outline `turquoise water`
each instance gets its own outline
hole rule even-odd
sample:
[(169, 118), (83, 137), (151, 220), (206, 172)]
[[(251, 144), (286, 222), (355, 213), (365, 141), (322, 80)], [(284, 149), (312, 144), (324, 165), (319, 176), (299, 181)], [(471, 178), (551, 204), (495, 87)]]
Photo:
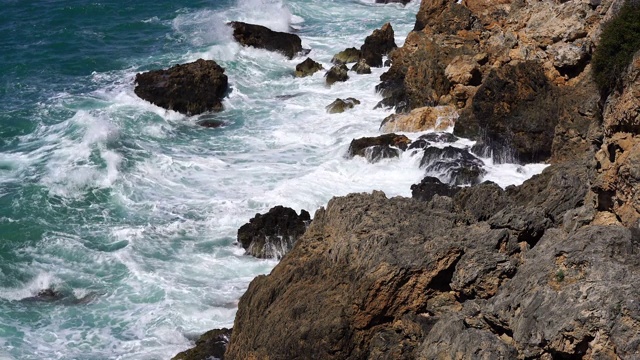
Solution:
[[(236, 20), (262, 24), (277, 30), (295, 28), (314, 59), (328, 67), (333, 54), (347, 47), (358, 46), (371, 31), (390, 20), (396, 31), (396, 42), (400, 45), (413, 24), (418, 5), (378, 5), (365, 1), (273, 1), (267, 0), (98, 2), (93, 1), (4, 1), (0, 17), (0, 260), (0, 359), (166, 359), (191, 346), (194, 338), (208, 329), (232, 325), (238, 299), (254, 276), (269, 272), (276, 262), (245, 257), (234, 241), (237, 228), (257, 213), (279, 204), (313, 212), (335, 195), (382, 189), (389, 195), (410, 195), (409, 187), (425, 175), (418, 168), (419, 157), (406, 154), (399, 159), (370, 165), (361, 159), (348, 160), (343, 157), (351, 138), (377, 134), (380, 121), (391, 112), (372, 109), (380, 99), (373, 89), (383, 69), (375, 69), (373, 75), (351, 75), (350, 81), (327, 88), (321, 72), (305, 79), (294, 79), (291, 71), (304, 58), (290, 59), (261, 50), (243, 48), (234, 43), (225, 22)], [(133, 95), (135, 73), (202, 58), (215, 60), (226, 69), (232, 88), (222, 113), (212, 115), (228, 124), (220, 130), (197, 127), (198, 117), (186, 117), (148, 104)], [(503, 184), (518, 183), (540, 169), (505, 164), (491, 168), (488, 177)], [(359, 98), (363, 104), (349, 113), (328, 116), (323, 108), (337, 97)], [(55, 302), (30, 302), (28, 298), (51, 287), (66, 296)], [(297, 95), (287, 100), (277, 99), (278, 95)]]

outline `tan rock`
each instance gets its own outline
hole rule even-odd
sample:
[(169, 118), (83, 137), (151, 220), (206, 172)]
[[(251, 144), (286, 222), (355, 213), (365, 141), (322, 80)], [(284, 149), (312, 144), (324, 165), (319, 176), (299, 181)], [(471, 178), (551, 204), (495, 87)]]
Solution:
[(445, 69), (445, 74), (449, 81), (455, 84), (470, 85), (479, 85), (482, 79), (482, 76), (479, 65), (471, 56), (456, 56)]
[(621, 226), (622, 225), (617, 218), (616, 215), (610, 212), (606, 211), (600, 211), (602, 212), (597, 212), (592, 222), (592, 225), (601, 225), (605, 226), (612, 225), (617, 225)]
[(417, 132), (429, 130), (443, 131), (454, 125), (458, 115), (454, 106), (437, 106), (435, 107), (424, 107), (415, 109), (408, 114), (395, 114), (386, 118), (381, 125), (381, 131), (386, 133), (391, 132)]

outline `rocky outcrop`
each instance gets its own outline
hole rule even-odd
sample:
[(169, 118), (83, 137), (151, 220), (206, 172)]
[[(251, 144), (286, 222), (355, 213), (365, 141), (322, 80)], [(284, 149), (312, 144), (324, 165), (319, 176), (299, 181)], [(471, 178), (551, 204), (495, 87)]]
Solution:
[(348, 98), (344, 100), (339, 98), (326, 107), (327, 112), (331, 114), (344, 112), (345, 110), (353, 108), (355, 106), (360, 104), (360, 101), (354, 98)]
[(348, 68), (343, 64), (341, 65), (336, 65), (331, 68), (325, 75), (326, 80), (326, 84), (330, 86), (337, 82), (344, 82), (349, 79), (348, 72)]
[(454, 186), (441, 182), (437, 177), (427, 176), (422, 179), (420, 183), (411, 186), (412, 198), (421, 201), (431, 201), (435, 195), (442, 196), (453, 197), (461, 188), (457, 186)]
[(221, 328), (223, 329), (216, 329), (208, 331), (199, 337), (196, 341), (196, 345), (195, 347), (182, 352), (173, 357), (172, 360), (202, 360), (212, 358), (224, 360), (224, 355), (233, 329)]
[(228, 24), (233, 28), (233, 36), (236, 41), (242, 45), (278, 52), (291, 59), (303, 51), (300, 37), (294, 34), (273, 31), (264, 26), (244, 23), (242, 22), (232, 22)]
[(372, 34), (367, 37), (361, 47), (361, 57), (369, 66), (376, 67), (381, 67), (383, 64), (382, 57), (397, 47), (394, 38), (394, 32), (390, 24), (391, 23), (386, 23), (379, 29), (374, 30)]
[[(638, 294), (622, 280), (623, 269), (634, 269), (640, 264), (629, 249), (633, 246), (632, 233), (624, 228), (603, 228), (584, 224), (568, 231), (552, 228), (570, 223), (575, 210), (582, 206), (589, 187), (584, 174), (587, 168), (581, 163), (550, 167), (520, 187), (503, 190), (494, 184), (486, 183), (460, 190), (452, 197), (436, 195), (426, 203), (404, 198), (387, 199), (382, 193), (356, 194), (331, 200), (326, 208), (317, 212), (312, 225), (297, 245), (269, 275), (256, 278), (241, 299), (227, 356), (231, 359), (259, 358), (388, 359), (433, 359), (458, 354), (462, 358), (515, 358), (554, 356), (579, 356), (604, 350), (626, 354), (638, 351), (636, 332), (628, 333), (634, 322), (619, 322), (617, 317), (633, 316), (635, 309), (623, 301), (615, 308), (617, 293), (634, 300)], [(588, 297), (577, 294), (585, 286), (591, 289)], [(604, 265), (608, 262), (616, 262), (609, 270)]]
[(237, 237), (238, 241), (245, 250), (247, 254), (260, 258), (280, 258), (290, 250), (298, 239), (305, 232), (307, 223), (311, 220), (308, 211), (302, 210), (299, 216), (293, 209), (280, 206), (272, 207), (266, 214), (258, 214), (246, 224), (239, 228)]
[(360, 59), (351, 69), (351, 71), (354, 71), (358, 74), (371, 74), (371, 69), (364, 59)]
[(224, 73), (224, 69), (212, 60), (200, 59), (192, 63), (177, 65), (165, 70), (155, 70), (137, 74), (135, 79), (136, 85), (134, 91), (136, 95), (143, 99), (163, 108), (190, 115), (198, 114), (209, 111), (222, 111), (222, 100), (228, 89), (228, 78)]
[(339, 65), (356, 62), (358, 62), (361, 56), (361, 52), (353, 46), (352, 48), (348, 48), (342, 51), (335, 55), (331, 60), (332, 63)]
[(451, 106), (440, 106), (436, 107), (424, 107), (415, 109), (407, 114), (393, 114), (384, 119), (379, 129), (384, 132), (393, 132), (397, 131), (404, 132), (417, 132), (429, 130), (442, 131), (452, 128), (458, 116), (456, 109)]
[(297, 77), (304, 77), (312, 75), (316, 72), (322, 70), (323, 66), (310, 58), (308, 58), (301, 63), (296, 66), (295, 75)]
[(426, 173), (431, 176), (435, 176), (444, 179), (448, 184), (461, 185), (477, 184), (486, 173), (483, 161), (473, 155), (468, 150), (450, 146), (442, 148), (436, 147), (427, 147), (420, 162), (420, 167), (425, 169)]
[(385, 158), (398, 157), (401, 153), (401, 152), (406, 150), (411, 141), (410, 139), (403, 135), (399, 135), (393, 133), (372, 137), (366, 137), (352, 140), (348, 150), (348, 157), (360, 156), (365, 157), (368, 161), (373, 163)]

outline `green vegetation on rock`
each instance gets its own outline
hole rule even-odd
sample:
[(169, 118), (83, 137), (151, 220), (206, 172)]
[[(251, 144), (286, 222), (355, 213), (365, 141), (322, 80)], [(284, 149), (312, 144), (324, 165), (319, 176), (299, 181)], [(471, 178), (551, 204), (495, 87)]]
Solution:
[(606, 24), (601, 35), (600, 43), (594, 53), (592, 62), (594, 78), (602, 93), (606, 95), (621, 83), (621, 77), (625, 70), (632, 60), (635, 53), (640, 50), (640, 1), (631, 0), (627, 0), (618, 13), (618, 15)]

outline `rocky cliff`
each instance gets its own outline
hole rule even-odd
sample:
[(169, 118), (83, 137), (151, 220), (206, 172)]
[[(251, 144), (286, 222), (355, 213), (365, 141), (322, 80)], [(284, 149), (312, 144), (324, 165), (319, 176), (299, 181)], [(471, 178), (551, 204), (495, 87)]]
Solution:
[(404, 46), (391, 53), (393, 64), (378, 87), (387, 97), (382, 104), (395, 106), (400, 113), (423, 107), (454, 106), (459, 113), (454, 132), (476, 138), (499, 159), (550, 162), (549, 167), (520, 186), (503, 189), (489, 182), (438, 194), (435, 187), (420, 190), (429, 196), (390, 199), (380, 192), (335, 198), (316, 213), (311, 226), (269, 275), (256, 277), (241, 300), (225, 359), (634, 359), (640, 357), (640, 291), (635, 284), (640, 278), (640, 132), (640, 51), (622, 73), (620, 85), (604, 94), (592, 80), (590, 60), (606, 20), (615, 16), (624, 2), (615, 0), (494, 0), (422, 0), (414, 31), (410, 33)]

